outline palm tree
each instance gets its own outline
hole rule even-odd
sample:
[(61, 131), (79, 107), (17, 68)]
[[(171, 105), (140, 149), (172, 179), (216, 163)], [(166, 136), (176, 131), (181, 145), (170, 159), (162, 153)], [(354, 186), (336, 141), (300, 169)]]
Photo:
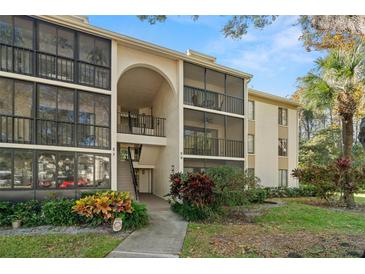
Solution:
[[(352, 149), (354, 138), (354, 126), (353, 119), (355, 115), (359, 110), (364, 98), (365, 70), (365, 42), (358, 40), (351, 47), (334, 49), (330, 51), (326, 57), (317, 59), (315, 69), (303, 78), (299, 79), (301, 87), (305, 90), (305, 96), (314, 106), (318, 107), (325, 106), (336, 111), (341, 121), (342, 133), (342, 149), (343, 157), (352, 159)], [(347, 181), (344, 187), (344, 194), (343, 198), (346, 205), (349, 207), (354, 207), (354, 196), (352, 191), (351, 182)]]

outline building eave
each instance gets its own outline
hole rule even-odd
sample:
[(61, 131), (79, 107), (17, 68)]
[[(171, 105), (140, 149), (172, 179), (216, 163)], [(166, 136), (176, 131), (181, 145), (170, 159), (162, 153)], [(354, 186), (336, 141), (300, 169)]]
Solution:
[(272, 101), (286, 104), (291, 106), (295, 108), (299, 108), (300, 106), (300, 104), (289, 99), (275, 95), (270, 94), (265, 92), (250, 88), (248, 90), (248, 95), (249, 95), (265, 99)]

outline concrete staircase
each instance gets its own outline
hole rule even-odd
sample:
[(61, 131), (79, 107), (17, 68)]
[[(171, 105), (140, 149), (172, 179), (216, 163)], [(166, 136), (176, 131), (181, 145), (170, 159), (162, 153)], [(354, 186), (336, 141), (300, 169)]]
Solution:
[(129, 163), (127, 160), (118, 160), (118, 165), (117, 184), (117, 190), (119, 191), (123, 191), (130, 192), (131, 196), (135, 199), (135, 194), (134, 189), (132, 176)]

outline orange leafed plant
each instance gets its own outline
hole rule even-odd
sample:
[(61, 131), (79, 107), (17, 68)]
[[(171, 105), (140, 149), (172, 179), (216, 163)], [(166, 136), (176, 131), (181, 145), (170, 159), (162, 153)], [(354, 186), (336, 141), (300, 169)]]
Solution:
[(76, 201), (76, 203), (73, 209), (78, 214), (87, 218), (93, 219), (94, 218), (98, 219), (102, 219), (106, 222), (110, 222), (114, 220), (117, 216), (123, 213), (133, 213), (132, 200), (128, 192), (116, 192), (110, 191), (108, 192), (98, 192), (93, 195), (87, 196)]

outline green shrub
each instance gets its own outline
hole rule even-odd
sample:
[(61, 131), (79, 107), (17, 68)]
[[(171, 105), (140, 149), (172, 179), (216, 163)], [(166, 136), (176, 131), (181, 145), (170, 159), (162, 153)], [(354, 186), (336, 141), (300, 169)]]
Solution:
[(11, 225), (11, 217), (13, 214), (13, 204), (9, 202), (5, 201), (4, 202), (0, 201), (0, 226), (6, 226)]
[(271, 188), (265, 188), (266, 193), (268, 198), (281, 198), (302, 197), (313, 197), (317, 196), (317, 188), (313, 186), (309, 185), (302, 185), (298, 188), (289, 188), (285, 187)]
[(184, 203), (183, 203), (176, 202), (171, 204), (171, 210), (183, 217), (186, 221), (200, 221), (205, 220), (218, 214), (219, 210), (217, 208), (205, 206), (204, 207), (200, 207), (195, 205)]
[(28, 201), (16, 203), (13, 206), (14, 210), (13, 214), (17, 216), (16, 217), (12, 217), (17, 219), (19, 218), (21, 220), (22, 226), (28, 227), (44, 225), (45, 224), (43, 214), (42, 212), (43, 202), (36, 200), (30, 200)]
[(72, 211), (72, 208), (75, 204), (75, 200), (69, 199), (58, 199), (56, 200), (50, 200), (44, 203), (43, 208), (44, 220), (45, 224), (60, 226), (69, 225), (74, 225), (79, 223), (80, 219), (78, 215)]
[(128, 230), (133, 230), (141, 228), (149, 223), (149, 219), (146, 206), (143, 204), (133, 201), (132, 202), (132, 209), (133, 209), (132, 213), (126, 213), (122, 216), (123, 222), (123, 229)]
[(267, 192), (262, 188), (253, 188), (255, 189), (250, 189), (244, 192), (244, 193), (246, 196), (249, 203), (263, 203), (267, 198)]

